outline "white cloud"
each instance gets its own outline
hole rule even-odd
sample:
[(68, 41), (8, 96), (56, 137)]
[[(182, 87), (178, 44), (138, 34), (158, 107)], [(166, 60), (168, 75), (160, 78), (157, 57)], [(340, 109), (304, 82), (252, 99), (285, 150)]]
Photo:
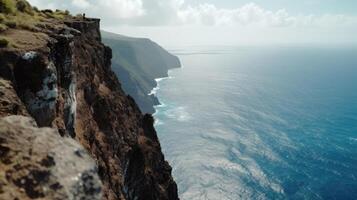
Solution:
[(178, 43), (223, 44), (225, 41), (227, 44), (238, 43), (284, 43), (288, 42), (303, 43), (307, 43), (320, 42), (324, 43), (339, 42), (348, 43), (352, 42), (357, 43), (357, 38), (355, 34), (357, 30), (357, 15), (335, 15), (337, 14), (309, 15), (304, 14), (296, 15), (292, 15), (286, 9), (272, 10), (266, 9), (255, 3), (248, 3), (240, 7), (234, 8), (220, 8), (213, 4), (203, 3), (205, 4), (192, 5), (189, 1), (179, 0), (65, 0), (58, 1), (48, 0), (28, 0), (34, 5), (38, 6), (39, 8), (66, 9), (70, 10), (72, 14), (81, 13), (85, 13), (90, 17), (97, 17), (102, 19), (102, 27), (106, 30), (130, 35), (151, 37), (159, 42), (167, 43)]
[(104, 19), (118, 19), (122, 20), (136, 18), (144, 15), (143, 2), (140, 0), (79, 0), (63, 0), (59, 1), (45, 0), (29, 0), (30, 3), (40, 8), (61, 9), (66, 10), (64, 9), (70, 10), (73, 14), (80, 13), (87, 13), (92, 16), (96, 17), (100, 17)]
[(143, 16), (145, 12), (143, 8), (143, 2), (140, 0), (101, 0), (99, 1), (95, 0), (91, 0), (93, 3), (92, 9), (93, 8), (95, 13), (99, 15), (104, 15), (108, 17), (111, 17), (119, 19), (128, 19)]
[(184, 23), (190, 23), (208, 25), (256, 25), (279, 26), (286, 26), (292, 24), (295, 18), (291, 16), (284, 10), (279, 10), (275, 12), (264, 9), (254, 3), (249, 3), (239, 8), (233, 9), (221, 9), (217, 8), (212, 4), (203, 4), (196, 7), (189, 7), (178, 11), (180, 19)]
[(86, 8), (90, 6), (90, 4), (85, 0), (73, 0), (73, 4), (75, 7), (82, 8)]
[(133, 25), (155, 26), (172, 25), (195, 25), (218, 26), (226, 25), (231, 26), (241, 25), (246, 26), (262, 26), (275, 27), (298, 26), (325, 26), (338, 25), (352, 23), (356, 24), (356, 17), (351, 17), (340, 15), (323, 15), (319, 16), (313, 15), (304, 15), (294, 16), (289, 14), (286, 10), (282, 9), (275, 11), (268, 10), (263, 8), (257, 4), (253, 3), (249, 3), (241, 7), (228, 9), (218, 8), (213, 4), (200, 4), (196, 6), (192, 6), (183, 0), (88, 0), (64, 0), (60, 1), (40, 0), (30, 0), (31, 3), (42, 8), (53, 8), (68, 9), (74, 13), (81, 13), (86, 12), (88, 16), (92, 16), (99, 17), (103, 19), (104, 24)]
[(185, 8), (181, 8), (177, 11), (179, 19), (183, 24), (210, 25), (210, 26), (219, 25), (224, 25), (235, 26), (239, 25), (248, 26), (283, 27), (290, 26), (327, 26), (350, 25), (357, 25), (357, 18), (352, 16), (336, 15), (301, 15), (295, 16), (291, 15), (284, 9), (273, 11), (267, 10), (254, 3), (249, 3), (239, 8), (229, 9), (221, 9), (212, 4), (204, 4), (194, 7), (189, 6)]

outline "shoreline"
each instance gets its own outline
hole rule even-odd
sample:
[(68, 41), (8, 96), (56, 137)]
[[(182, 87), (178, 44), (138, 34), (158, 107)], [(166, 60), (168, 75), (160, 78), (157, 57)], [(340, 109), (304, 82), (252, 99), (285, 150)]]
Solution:
[[(171, 77), (169, 74), (167, 77), (163, 77), (157, 78), (154, 79), (156, 83), (156, 87), (155, 87), (146, 95), (152, 96), (150, 95), (155, 95), (153, 96), (157, 97), (156, 94), (159, 89), (160, 89), (159, 86), (159, 82), (163, 81), (164, 80), (173, 78), (175, 77)], [(169, 69), (168, 73), (168, 75), (170, 71)]]
[(156, 108), (161, 108), (166, 106), (166, 104), (162, 102), (162, 101), (157, 95), (157, 91), (160, 90), (160, 82), (170, 79), (172, 79), (176, 77), (169, 75), (171, 74), (173, 70), (183, 69), (184, 68), (182, 64), (181, 67), (169, 69), (167, 73), (168, 73), (168, 76), (164, 77), (157, 78), (155, 79), (156, 83), (156, 87), (153, 88), (148, 95), (154, 95), (158, 100), (159, 104), (153, 106), (155, 110), (155, 111), (152, 115), (154, 118), (156, 124), (158, 123), (158, 119), (155, 118), (155, 114), (156, 116), (158, 113), (158, 109)]

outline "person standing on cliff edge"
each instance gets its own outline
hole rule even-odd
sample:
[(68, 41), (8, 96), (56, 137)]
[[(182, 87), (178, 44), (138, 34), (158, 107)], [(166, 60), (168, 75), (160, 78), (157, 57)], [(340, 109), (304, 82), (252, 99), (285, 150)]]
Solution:
[(85, 20), (85, 13), (83, 13), (83, 20)]

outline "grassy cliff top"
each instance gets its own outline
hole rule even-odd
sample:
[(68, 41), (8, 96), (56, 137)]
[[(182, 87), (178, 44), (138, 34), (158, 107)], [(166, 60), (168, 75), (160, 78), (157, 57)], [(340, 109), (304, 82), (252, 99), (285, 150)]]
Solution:
[(63, 21), (72, 19), (81, 18), (82, 16), (75, 17), (70, 15), (69, 11), (55, 10), (56, 11), (45, 9), (47, 10), (40, 10), (35, 7), (32, 7), (27, 1), (23, 0), (0, 0), (0, 48), (23, 48), (26, 46), (35, 45), (37, 44), (30, 44), (34, 42), (44, 40), (43, 30), (58, 25), (63, 25)]

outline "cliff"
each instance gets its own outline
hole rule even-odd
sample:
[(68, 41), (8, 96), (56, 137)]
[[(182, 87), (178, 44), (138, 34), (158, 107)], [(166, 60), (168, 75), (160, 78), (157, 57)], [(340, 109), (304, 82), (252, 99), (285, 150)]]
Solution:
[[(25, 1), (12, 1), (13, 6), (0, 3), (2, 21), (5, 28), (1, 30), (0, 37), (1, 44), (0, 53), (0, 117), (6, 121), (0, 124), (2, 131), (5, 126), (20, 130), (10, 133), (18, 137), (23, 137), (19, 134), (25, 132), (31, 136), (33, 132), (37, 132), (36, 125), (40, 127), (50, 127), (51, 137), (41, 137), (42, 143), (47, 143), (47, 140), (70, 140), (77, 141), (87, 151), (96, 164), (97, 173), (103, 185), (101, 191), (102, 199), (178, 199), (176, 185), (171, 175), (171, 168), (164, 158), (153, 124), (153, 119), (151, 115), (142, 115), (134, 100), (124, 93), (116, 76), (111, 69), (112, 50), (101, 43), (99, 19), (85, 19), (81, 17), (72, 17), (65, 12), (57, 11), (39, 11), (30, 7)], [(10, 136), (8, 132), (1, 131), (0, 166), (0, 195), (6, 196), (11, 191), (16, 191), (11, 194), (19, 199), (33, 199), (37, 198), (52, 199), (67, 199), (53, 194), (60, 188), (66, 188), (66, 184), (61, 184), (64, 177), (54, 175), (60, 184), (45, 188), (50, 182), (48, 177), (42, 174), (33, 181), (28, 181), (21, 179), (14, 179), (7, 175), (12, 171), (18, 170), (18, 166), (8, 161), (5, 155), (17, 154), (17, 149), (31, 144), (17, 140), (7, 141)], [(21, 126), (16, 123), (10, 123), (4, 119), (14, 115), (31, 116), (35, 121), (34, 125)], [(33, 169), (43, 168), (38, 160), (32, 158), (31, 150), (26, 159), (30, 164), (22, 167), (37, 166)], [(55, 171), (56, 165), (66, 167), (62, 161), (57, 158), (55, 165), (48, 165), (42, 170)], [(66, 192), (70, 199), (94, 199), (93, 196), (79, 197), (76, 192)], [(47, 154), (52, 155), (50, 147), (45, 145), (39, 148)], [(27, 189), (39, 187), (39, 196), (34, 195)], [(71, 144), (63, 144), (62, 148), (55, 149), (59, 154)], [(25, 171), (20, 175), (34, 177), (30, 170)], [(73, 168), (78, 161), (72, 158)], [(23, 2), (25, 7), (19, 6), (19, 2)], [(84, 184), (95, 184), (87, 180)], [(93, 187), (89, 187), (89, 193), (93, 192)], [(21, 18), (27, 19), (24, 23)], [(10, 144), (15, 148), (9, 148)], [(84, 171), (78, 173), (83, 175)]]
[(102, 185), (97, 174), (95, 162), (90, 157), (84, 148), (74, 140), (69, 138), (61, 138), (57, 130), (49, 128), (38, 128), (34, 120), (29, 117), (12, 115), (0, 119), (0, 146), (1, 158), (0, 167), (1, 171), (0, 180), (0, 199), (6, 200), (17, 199), (77, 199), (100, 200)]
[(123, 90), (128, 94), (134, 98), (143, 113), (154, 113), (155, 111), (153, 106), (160, 104), (158, 100), (154, 95), (148, 95), (153, 88), (156, 87), (156, 78), (168, 77), (168, 70), (174, 68), (181, 66), (179, 59), (175, 56), (171, 54), (154, 42), (145, 38), (134, 38), (102, 31), (103, 42), (112, 48), (113, 54), (113, 58), (112, 69), (118, 77), (122, 84)]

